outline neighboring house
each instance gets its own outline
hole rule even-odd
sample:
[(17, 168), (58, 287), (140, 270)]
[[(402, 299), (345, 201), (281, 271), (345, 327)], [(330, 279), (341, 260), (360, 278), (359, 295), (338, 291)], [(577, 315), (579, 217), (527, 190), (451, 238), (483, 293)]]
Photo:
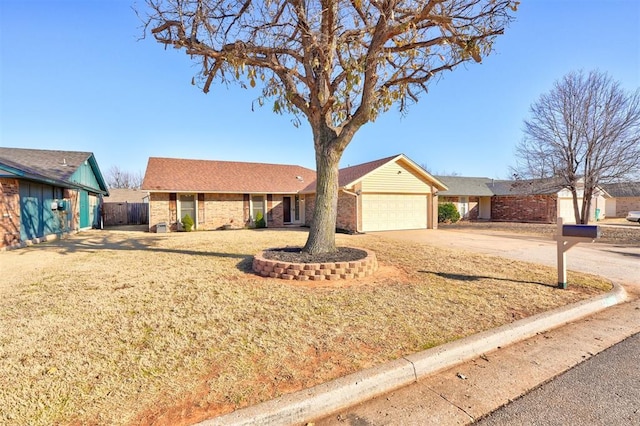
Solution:
[(458, 210), (462, 219), (477, 220), (491, 220), (491, 197), (495, 195), (488, 185), (492, 182), (492, 179), (481, 177), (441, 176), (436, 177), (446, 185), (448, 189), (439, 193), (439, 203), (453, 203)]
[(624, 183), (603, 184), (602, 187), (610, 196), (606, 201), (606, 217), (626, 217), (629, 211), (640, 211), (640, 182), (622, 182)]
[(0, 248), (20, 246), (32, 242), (37, 242), (51, 235), (59, 235), (100, 225), (100, 203), (103, 195), (108, 195), (108, 191), (94, 155), (88, 152), (60, 151), (11, 148), (0, 148), (0, 232), (2, 236)]
[(103, 218), (105, 226), (128, 225), (139, 225), (148, 224), (148, 200), (149, 196), (146, 191), (135, 189), (114, 188), (109, 190), (109, 196), (103, 200)]
[[(457, 207), (463, 218), (471, 220), (480, 219), (498, 221), (555, 223), (558, 217), (562, 217), (565, 223), (575, 222), (572, 193), (558, 181), (554, 179), (522, 180), (498, 180), (487, 178), (473, 178), (454, 176), (440, 176), (439, 178), (449, 187), (454, 189), (454, 194), (444, 190), (440, 193), (439, 202), (453, 202)], [(608, 196), (605, 191), (598, 189), (592, 198), (590, 220), (600, 219), (604, 218), (605, 198)], [(583, 190), (578, 188), (578, 202), (581, 207)]]
[[(226, 226), (235, 227), (250, 226), (260, 211), (263, 215), (269, 227), (299, 226), (311, 224), (315, 200), (315, 171), (299, 166), (255, 163), (159, 158), (149, 158), (142, 189), (149, 192), (149, 225), (152, 232), (156, 230), (159, 223), (166, 223), (171, 230), (177, 230), (179, 221), (188, 213), (194, 220), (196, 229), (215, 229)], [(393, 229), (437, 228), (437, 191), (447, 188), (403, 154), (340, 170), (337, 228), (353, 232), (362, 232)]]

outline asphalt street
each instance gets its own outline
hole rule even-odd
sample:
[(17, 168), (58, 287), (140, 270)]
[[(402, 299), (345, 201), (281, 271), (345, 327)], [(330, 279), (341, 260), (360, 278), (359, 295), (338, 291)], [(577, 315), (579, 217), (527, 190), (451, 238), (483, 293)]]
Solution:
[(497, 411), (476, 424), (483, 426), (524, 425), (640, 425), (640, 334), (636, 334), (587, 360), (555, 379), (543, 385)]

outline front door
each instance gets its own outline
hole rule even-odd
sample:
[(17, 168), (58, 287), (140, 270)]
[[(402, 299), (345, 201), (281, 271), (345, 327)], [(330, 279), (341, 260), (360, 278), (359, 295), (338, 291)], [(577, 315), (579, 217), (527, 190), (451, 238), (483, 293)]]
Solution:
[(80, 228), (87, 228), (91, 226), (89, 211), (90, 207), (89, 206), (89, 196), (88, 192), (84, 190), (80, 190), (79, 197), (80, 201), (79, 212), (79, 224)]
[(286, 223), (290, 223), (291, 221), (291, 197), (283, 197), (283, 222)]

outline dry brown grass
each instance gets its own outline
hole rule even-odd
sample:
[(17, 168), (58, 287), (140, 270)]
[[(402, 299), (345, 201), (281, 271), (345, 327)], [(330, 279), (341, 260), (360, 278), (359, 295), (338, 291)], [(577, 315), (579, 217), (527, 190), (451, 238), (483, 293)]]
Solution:
[(369, 235), (354, 236), (338, 235), (338, 245), (370, 248), (376, 252), (382, 269), (373, 277), (344, 283), (338, 287), (305, 285), (248, 275), (253, 254), (268, 247), (303, 244), (307, 234), (302, 231), (230, 231), (160, 234), (93, 231), (64, 240), (0, 254), (2, 281), (0, 288), (0, 424), (185, 424), (307, 387), (362, 369), (609, 290), (609, 283), (594, 277), (572, 273), (570, 290), (555, 289), (556, 274), (552, 268), (404, 242), (392, 241)]

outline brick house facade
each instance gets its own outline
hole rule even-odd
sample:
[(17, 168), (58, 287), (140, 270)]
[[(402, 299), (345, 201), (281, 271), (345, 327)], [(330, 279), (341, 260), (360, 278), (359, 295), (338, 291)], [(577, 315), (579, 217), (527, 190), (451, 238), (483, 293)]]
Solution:
[[(151, 157), (149, 161), (142, 187), (149, 195), (149, 230), (154, 233), (162, 223), (171, 231), (179, 230), (185, 213), (194, 216), (195, 229), (204, 230), (252, 226), (258, 214), (262, 214), (268, 227), (310, 226), (315, 205), (315, 171), (298, 166), (218, 161), (159, 158)], [(352, 232), (378, 230), (382, 227), (393, 229), (431, 228), (437, 226), (437, 191), (446, 187), (406, 157), (402, 154), (340, 170), (338, 205), (336, 228)], [(392, 211), (392, 221), (384, 222), (371, 211), (372, 204)]]
[[(521, 222), (556, 223), (558, 217), (562, 217), (568, 224), (575, 221), (572, 195), (558, 180), (550, 179), (528, 180), (498, 180), (480, 177), (441, 176), (437, 177), (450, 188), (438, 194), (440, 203), (450, 202), (456, 206), (463, 220), (483, 220)], [(604, 192), (598, 189), (593, 197), (590, 215), (591, 220), (596, 219), (596, 213), (600, 213), (598, 218), (604, 217)], [(582, 204), (582, 190), (578, 188), (578, 202)]]

